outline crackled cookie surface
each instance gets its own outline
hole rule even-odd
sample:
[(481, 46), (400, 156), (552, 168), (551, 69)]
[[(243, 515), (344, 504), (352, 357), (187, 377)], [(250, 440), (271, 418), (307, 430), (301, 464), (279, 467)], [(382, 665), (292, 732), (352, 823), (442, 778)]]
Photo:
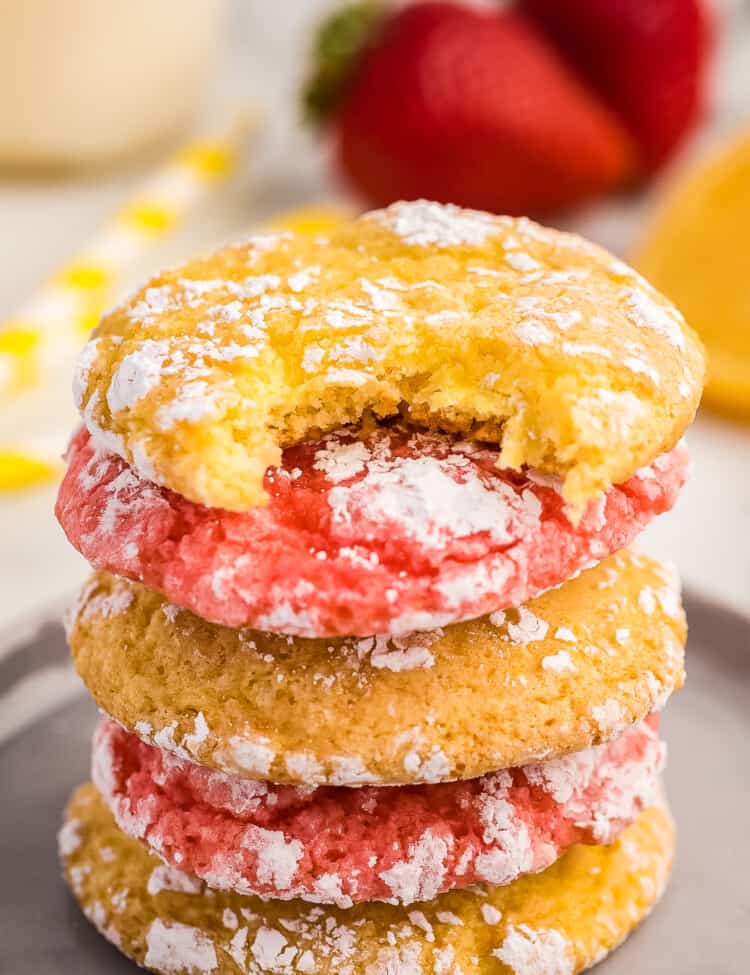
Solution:
[(523, 874), (543, 871), (575, 843), (609, 843), (656, 799), (665, 750), (658, 738), (658, 716), (652, 716), (610, 743), (544, 763), (495, 772), (479, 779), (419, 786), (343, 788), (279, 786), (216, 772), (144, 743), (109, 719), (102, 719), (94, 737), (93, 780), (121, 828), (173, 866), (200, 877), (213, 888), (288, 900), (298, 898), (345, 907), (372, 900), (409, 904), (478, 883), (507, 884)]
[(501, 443), (500, 464), (519, 469), (525, 464), (562, 477), (564, 497), (578, 507), (674, 446), (695, 413), (703, 377), (701, 345), (674, 307), (626, 265), (581, 239), (519, 220), (422, 202), (397, 204), (338, 227), (327, 238), (288, 234), (253, 239), (155, 277), (135, 295), (106, 315), (81, 355), (75, 382), (76, 401), (86, 424), (99, 443), (122, 455), (144, 476), (208, 506), (242, 511), (265, 502), (263, 479), (267, 468), (280, 462), (282, 448), (373, 414), (383, 418), (403, 411), (413, 422), (467, 433)]
[(254, 897), (208, 890), (199, 880), (166, 865), (118, 829), (94, 787), (85, 784), (73, 794), (58, 841), (66, 880), (87, 918), (127, 956), (155, 972), (171, 975), (261, 975), (268, 973), (315, 975), (383, 975), (424, 972), (478, 975), (574, 975), (593, 964), (618, 945), (652, 908), (666, 887), (673, 853), (673, 828), (668, 812), (660, 805), (644, 811), (611, 847), (576, 846), (545, 873), (524, 877), (507, 886), (448, 893), (413, 908), (370, 903), (343, 910), (296, 901), (262, 901)]
[(312, 640), (220, 627), (179, 609), (139, 584), (102, 574), (92, 576), (71, 616), (69, 638), (76, 667), (100, 707), (141, 738), (189, 759), (244, 777), (289, 783), (346, 785), (427, 782), (476, 777), (499, 769), (544, 760), (608, 740), (661, 705), (682, 682), (685, 623), (674, 575), (652, 559), (625, 549), (524, 606), (468, 622), (398, 637), (337, 638)]
[(117, 455), (95, 447), (87, 431), (79, 430), (68, 452), (69, 467), (59, 493), (56, 513), (70, 540), (94, 566), (141, 582), (205, 619), (231, 626), (247, 626), (309, 637), (404, 632), (438, 626), (518, 605), (631, 542), (650, 519), (671, 507), (686, 477), (688, 450), (681, 444), (589, 506), (574, 525), (554, 479), (531, 471), (521, 474), (497, 468), (499, 448), (444, 434), (418, 432), (396, 424), (358, 433), (343, 431), (283, 451), (282, 467), (267, 470), (264, 482), (269, 504), (243, 513), (203, 507), (142, 478)]

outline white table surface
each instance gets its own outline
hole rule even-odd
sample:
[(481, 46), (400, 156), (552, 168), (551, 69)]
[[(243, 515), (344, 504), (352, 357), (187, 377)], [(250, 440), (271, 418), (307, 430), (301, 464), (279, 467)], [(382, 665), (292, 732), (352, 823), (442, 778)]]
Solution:
[[(305, 32), (318, 7), (327, 5), (316, 0), (300, 0), (288, 5), (246, 0), (237, 6), (225, 72), (217, 85), (216, 99), (249, 94), (266, 107), (268, 122), (244, 174), (192, 227), (160, 252), (155, 263), (169, 262), (228, 237), (235, 237), (273, 210), (338, 195), (326, 176), (323, 153), (299, 128), (290, 106), (299, 73)], [(704, 414), (688, 435), (695, 463), (694, 474), (674, 511), (658, 520), (642, 537), (642, 547), (675, 562), (687, 585), (750, 614), (750, 430)], [(81, 245), (126, 194), (137, 170), (67, 182), (0, 181), (0, 320), (31, 292), (40, 279)], [(67, 543), (52, 516), (54, 488), (45, 488), (0, 500), (0, 635), (16, 632), (23, 622), (54, 611), (75, 589), (86, 574), (86, 565)], [(737, 2), (735, 28), (724, 33), (714, 124), (702, 141), (750, 116), (749, 88), (750, 34), (739, 11), (748, 9)], [(625, 255), (649, 207), (649, 198), (599, 205), (565, 223)], [(22, 423), (19, 415), (6, 410), (0, 418), (0, 439)], [(51, 432), (64, 446), (64, 434), (60, 428)]]

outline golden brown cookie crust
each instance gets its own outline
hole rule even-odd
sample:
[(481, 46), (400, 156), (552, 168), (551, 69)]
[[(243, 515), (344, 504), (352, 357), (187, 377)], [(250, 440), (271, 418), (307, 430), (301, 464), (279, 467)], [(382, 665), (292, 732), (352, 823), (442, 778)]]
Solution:
[(665, 806), (651, 807), (610, 847), (577, 846), (542, 874), (524, 877), (505, 887), (450, 893), (412, 909), (381, 904), (365, 904), (345, 911), (298, 902), (261, 901), (252, 897), (211, 891), (189, 876), (171, 871), (133, 839), (120, 832), (93, 786), (86, 784), (75, 791), (59, 838), (65, 877), (87, 918), (125, 954), (148, 969), (173, 975), (259, 975), (264, 972), (334, 975), (386, 975), (421, 971), (491, 975), (573, 975), (589, 967), (618, 945), (650, 911), (666, 887), (673, 853), (673, 824)]
[(674, 446), (696, 413), (705, 367), (699, 340), (672, 305), (626, 265), (584, 240), (530, 222), (416, 201), (391, 207), (343, 224), (326, 237), (287, 234), (251, 240), (161, 274), (104, 317), (80, 359), (76, 382), (76, 398), (89, 430), (148, 477), (199, 503), (241, 511), (263, 502), (262, 477), (267, 467), (280, 461), (280, 448), (373, 414), (383, 418), (402, 410), (417, 424), (434, 425), (502, 442), (501, 466), (532, 466), (563, 477), (565, 498), (577, 507)]
[(384, 638), (309, 640), (220, 627), (180, 610), (138, 584), (101, 574), (92, 577), (72, 618), (69, 639), (76, 667), (99, 706), (140, 737), (207, 765), (246, 777), (305, 784), (401, 783), (475, 777), (497, 769), (540, 761), (606, 741), (659, 706), (682, 681), (686, 626), (673, 576), (659, 562), (625, 549), (565, 584), (514, 610), (389, 642)]

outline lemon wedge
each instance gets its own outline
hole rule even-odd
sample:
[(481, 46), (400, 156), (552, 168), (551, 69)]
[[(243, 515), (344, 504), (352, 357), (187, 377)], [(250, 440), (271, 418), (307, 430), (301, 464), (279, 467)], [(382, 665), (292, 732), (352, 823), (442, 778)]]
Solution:
[(708, 349), (709, 375), (704, 400), (708, 405), (750, 421), (750, 250), (747, 242), (750, 225), (750, 131), (746, 130), (690, 169), (675, 183), (635, 252), (633, 263), (656, 287), (672, 299), (701, 337)]

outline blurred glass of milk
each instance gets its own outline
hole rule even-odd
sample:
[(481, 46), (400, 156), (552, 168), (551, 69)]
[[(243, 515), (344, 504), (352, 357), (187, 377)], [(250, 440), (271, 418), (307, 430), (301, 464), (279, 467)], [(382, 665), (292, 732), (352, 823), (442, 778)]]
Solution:
[(115, 160), (172, 134), (190, 119), (205, 93), (220, 50), (226, 0), (0, 0), (0, 167), (66, 167), (97, 164)]

